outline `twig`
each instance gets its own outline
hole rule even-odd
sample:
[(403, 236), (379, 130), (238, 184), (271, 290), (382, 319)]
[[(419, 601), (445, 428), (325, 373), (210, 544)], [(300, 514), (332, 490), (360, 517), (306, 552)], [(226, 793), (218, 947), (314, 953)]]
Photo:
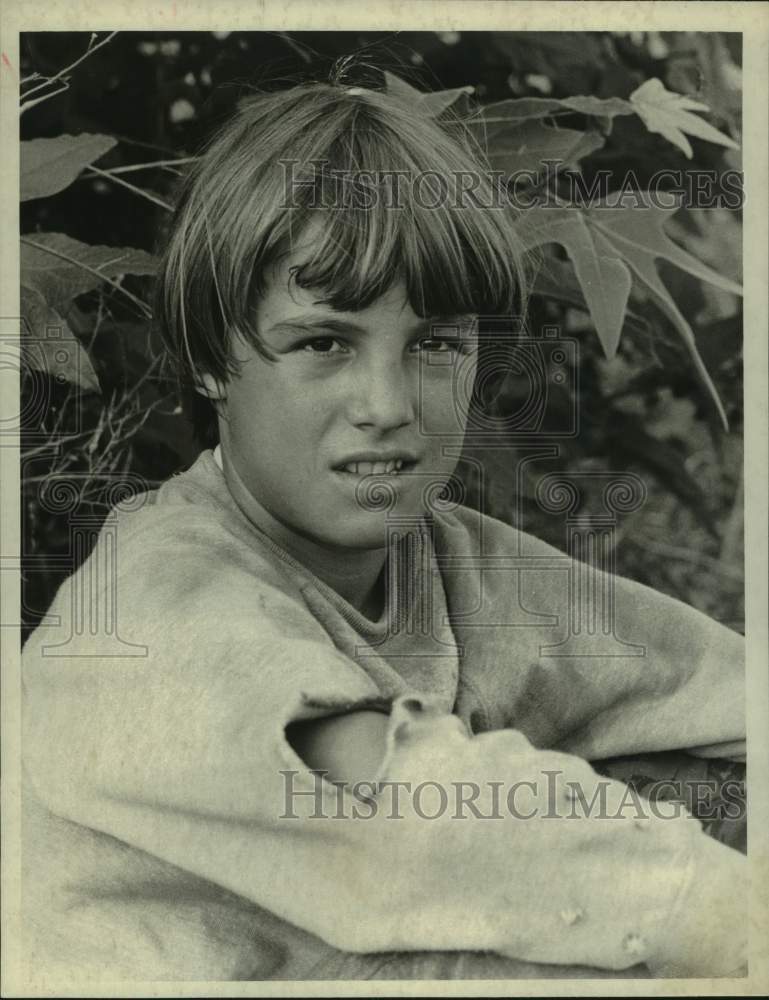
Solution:
[(74, 62), (60, 71), (52, 77), (47, 78), (44, 82), (29, 90), (24, 96), (25, 99), (40, 90), (63, 78), (63, 77), (96, 51), (111, 40), (118, 32), (114, 31), (96, 45), (90, 45), (84, 54)]
[(285, 32), (276, 32), (275, 34), (296, 54), (307, 64), (311, 63), (311, 58), (307, 51)]
[(99, 168), (89, 165), (86, 169), (91, 173), (108, 179), (126, 188), (136, 194), (148, 200), (170, 212), (173, 211), (173, 207), (158, 197), (145, 190), (138, 187), (118, 177), (114, 176), (112, 172), (103, 170)]
[(31, 101), (22, 103), (20, 107), (20, 114), (21, 114), (40, 103), (52, 98), (69, 89), (69, 84), (65, 81), (62, 86), (55, 91), (41, 96)]
[(178, 151), (172, 148), (141, 140), (110, 130), (110, 135), (122, 143), (163, 153), (170, 157), (178, 156)]
[(176, 159), (167, 159), (146, 163), (127, 165), (111, 168), (102, 172), (110, 174), (119, 174), (160, 167), (164, 167), (180, 165), (196, 162), (200, 157), (184, 157)]

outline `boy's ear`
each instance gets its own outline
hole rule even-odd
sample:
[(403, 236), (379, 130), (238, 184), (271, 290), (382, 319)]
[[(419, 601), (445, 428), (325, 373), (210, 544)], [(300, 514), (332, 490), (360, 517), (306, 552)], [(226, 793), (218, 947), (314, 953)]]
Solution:
[(224, 385), (217, 380), (214, 376), (206, 373), (201, 375), (196, 385), (196, 391), (210, 399), (215, 400), (222, 400), (226, 398)]

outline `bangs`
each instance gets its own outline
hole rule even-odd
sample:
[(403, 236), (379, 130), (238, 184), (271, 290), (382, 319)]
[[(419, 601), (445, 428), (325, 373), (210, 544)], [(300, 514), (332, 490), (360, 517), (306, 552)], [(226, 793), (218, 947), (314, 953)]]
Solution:
[[(427, 154), (418, 144), (411, 150), (402, 139), (381, 129), (363, 130), (359, 125), (329, 150), (323, 172), (307, 179), (286, 220), (292, 230), (282, 237), (280, 253), (295, 254), (299, 243), (313, 248), (296, 270), (293, 278), (301, 288), (322, 290), (325, 302), (336, 309), (353, 311), (367, 307), (399, 280), (405, 284), (411, 309), (420, 316), (470, 313), (501, 314), (517, 311), (525, 280), (510, 210), (503, 207), (487, 173), (442, 135), (444, 148)], [(475, 185), (471, 195), (466, 181)]]
[(316, 84), (251, 99), (209, 148), (186, 183), (179, 202), (161, 280), (160, 306), (181, 368), (193, 379), (202, 370), (224, 380), (232, 371), (229, 346), (235, 332), (269, 358), (255, 325), (255, 309), (277, 263), (293, 256), (292, 279), (302, 289), (318, 290), (320, 300), (342, 312), (367, 308), (396, 283), (403, 281), (412, 310), (422, 317), (469, 314), (521, 315), (525, 291), (525, 265), (516, 234), (514, 215), (487, 163), (467, 137), (470, 132), (459, 123), (437, 123), (390, 94)]
[(390, 98), (387, 116), (377, 104), (378, 94), (358, 97), (347, 123), (309, 167), (307, 163), (289, 163), (292, 203), (285, 221), (288, 230), (280, 234), (280, 255), (292, 255), (300, 243), (312, 243), (313, 251), (295, 271), (295, 281), (301, 288), (321, 290), (332, 308), (354, 311), (368, 306), (398, 281), (404, 281), (412, 310), (422, 316), (456, 313), (507, 313), (516, 310), (525, 282), (512, 213), (503, 201), (489, 171), (463, 145), (432, 120), (419, 120)]

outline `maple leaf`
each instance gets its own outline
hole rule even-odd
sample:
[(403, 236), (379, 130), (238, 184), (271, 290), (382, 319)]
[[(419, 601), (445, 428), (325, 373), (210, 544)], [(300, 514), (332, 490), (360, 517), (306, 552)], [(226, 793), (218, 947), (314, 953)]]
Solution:
[(693, 153), (692, 148), (684, 133), (733, 149), (739, 149), (738, 144), (692, 112), (697, 111), (706, 112), (710, 110), (708, 106), (678, 93), (668, 91), (659, 79), (653, 78), (646, 81), (631, 94), (629, 100), (649, 131), (660, 134), (677, 147), (691, 160)]
[(622, 259), (622, 253), (614, 248), (601, 232), (589, 227), (586, 215), (578, 210), (569, 208), (562, 211), (541, 208), (527, 210), (521, 231), (524, 244), (529, 247), (551, 242), (561, 244), (568, 254), (606, 356), (610, 358), (615, 355), (619, 342), (632, 282), (630, 270)]
[(695, 370), (714, 402), (724, 427), (728, 428), (727, 418), (715, 387), (699, 353), (693, 331), (660, 278), (656, 266), (657, 259), (664, 259), (701, 280), (736, 295), (742, 291), (739, 285), (710, 268), (671, 240), (663, 229), (666, 219), (680, 207), (674, 202), (667, 206), (656, 205), (647, 192), (635, 192), (643, 207), (611, 207), (599, 204), (592, 210), (535, 208), (527, 210), (520, 222), (521, 237), (526, 248), (555, 242), (564, 247), (574, 266), (574, 270), (607, 358), (611, 358), (617, 350), (625, 315), (631, 282), (648, 294), (676, 328), (690, 354)]

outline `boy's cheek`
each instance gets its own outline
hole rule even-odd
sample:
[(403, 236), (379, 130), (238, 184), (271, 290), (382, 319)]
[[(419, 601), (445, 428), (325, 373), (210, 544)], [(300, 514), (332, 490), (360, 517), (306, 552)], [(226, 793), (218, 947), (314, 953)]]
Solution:
[(430, 437), (444, 436), (449, 444), (464, 435), (471, 403), (474, 380), (474, 369), (467, 370), (461, 369), (446, 372), (436, 377), (424, 376), (420, 392), (419, 419), (420, 431)]

